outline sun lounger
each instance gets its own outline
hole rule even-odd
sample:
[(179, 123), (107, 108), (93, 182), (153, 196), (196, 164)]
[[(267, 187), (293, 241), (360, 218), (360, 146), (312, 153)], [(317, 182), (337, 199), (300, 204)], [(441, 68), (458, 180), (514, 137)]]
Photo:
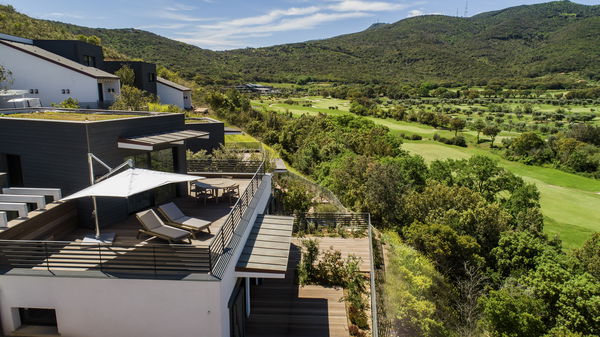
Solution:
[(194, 238), (196, 233), (206, 228), (210, 234), (210, 228), (211, 222), (204, 220), (187, 216), (172, 202), (166, 204), (160, 205), (158, 208), (161, 213), (165, 218), (169, 224), (169, 225), (191, 231)]
[(137, 237), (142, 233), (169, 241), (170, 244), (174, 241), (182, 241), (186, 239), (191, 243), (191, 233), (188, 231), (170, 226), (165, 224), (164, 223), (153, 210), (146, 210), (136, 214), (136, 216), (143, 228), (139, 230)]

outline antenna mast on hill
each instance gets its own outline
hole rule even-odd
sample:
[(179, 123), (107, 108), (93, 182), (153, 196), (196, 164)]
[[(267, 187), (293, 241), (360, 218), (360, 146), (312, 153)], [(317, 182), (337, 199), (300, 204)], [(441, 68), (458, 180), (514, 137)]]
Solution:
[(464, 17), (467, 17), (468, 13), (468, 0), (466, 0), (465, 8), (464, 13)]

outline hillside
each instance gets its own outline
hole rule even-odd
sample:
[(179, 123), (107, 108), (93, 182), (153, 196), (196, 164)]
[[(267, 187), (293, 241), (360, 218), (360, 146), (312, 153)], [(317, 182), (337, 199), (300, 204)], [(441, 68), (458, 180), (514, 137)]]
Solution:
[(145, 31), (133, 29), (95, 29), (49, 21), (29, 19), (15, 23), (14, 16), (25, 16), (0, 6), (0, 32), (30, 37), (89, 35), (99, 36), (104, 46), (133, 58), (139, 58), (164, 65), (190, 79), (199, 74), (200, 82), (224, 81), (292, 81), (307, 76), (320, 80), (355, 82), (410, 82), (433, 81), (478, 82), (493, 78), (510, 79), (526, 79), (565, 73), (576, 79), (600, 79), (600, 6), (589, 6), (562, 1), (535, 5), (513, 7), (466, 18), (432, 15), (405, 19), (392, 24), (375, 25), (361, 32), (321, 40), (259, 48), (250, 48), (218, 52), (203, 49), (165, 38)]

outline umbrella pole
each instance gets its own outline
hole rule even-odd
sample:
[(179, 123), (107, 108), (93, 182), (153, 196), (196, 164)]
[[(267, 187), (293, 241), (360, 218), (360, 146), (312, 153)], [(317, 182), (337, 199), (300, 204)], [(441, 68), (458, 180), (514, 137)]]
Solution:
[(94, 218), (95, 222), (96, 238), (99, 239), (100, 237), (100, 232), (98, 215), (98, 211), (97, 207), (96, 196), (92, 197), (94, 210)]
[[(93, 203), (94, 213), (94, 217), (96, 233), (95, 237), (98, 239), (100, 238), (100, 232), (98, 215), (98, 211), (96, 197), (94, 196), (92, 197)], [(95, 180), (93, 166), (93, 158), (91, 153), (88, 153), (88, 162), (90, 173), (90, 184), (93, 185), (95, 184)]]

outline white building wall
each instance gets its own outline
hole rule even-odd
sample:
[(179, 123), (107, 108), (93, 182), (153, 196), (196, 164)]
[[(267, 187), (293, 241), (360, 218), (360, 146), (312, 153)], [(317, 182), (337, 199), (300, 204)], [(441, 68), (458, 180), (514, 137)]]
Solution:
[(161, 104), (175, 105), (183, 109), (185, 108), (184, 97), (183, 92), (179, 90), (163, 84), (157, 81), (157, 94), (160, 100)]
[[(12, 73), (12, 83), (2, 83), (10, 88), (30, 90), (28, 89), (38, 89), (38, 94), (28, 95), (31, 97), (39, 98), (41, 102), (42, 106), (49, 106), (53, 103), (59, 103), (70, 97), (77, 99), (80, 103), (91, 104), (95, 105), (98, 99), (97, 79), (66, 68), (54, 63), (10, 47), (5, 45), (0, 45), (0, 65)], [(69, 93), (62, 94), (63, 89), (68, 89)]]
[(176, 336), (180, 337), (223, 336), (221, 329), (219, 281), (136, 280), (126, 279), (80, 278), (27, 276), (1, 276), (0, 281), (0, 309), (4, 334), (8, 335), (19, 327), (18, 307), (55, 309), (59, 333), (66, 337), (121, 337), (131, 337), (135, 336), (154, 337)]

